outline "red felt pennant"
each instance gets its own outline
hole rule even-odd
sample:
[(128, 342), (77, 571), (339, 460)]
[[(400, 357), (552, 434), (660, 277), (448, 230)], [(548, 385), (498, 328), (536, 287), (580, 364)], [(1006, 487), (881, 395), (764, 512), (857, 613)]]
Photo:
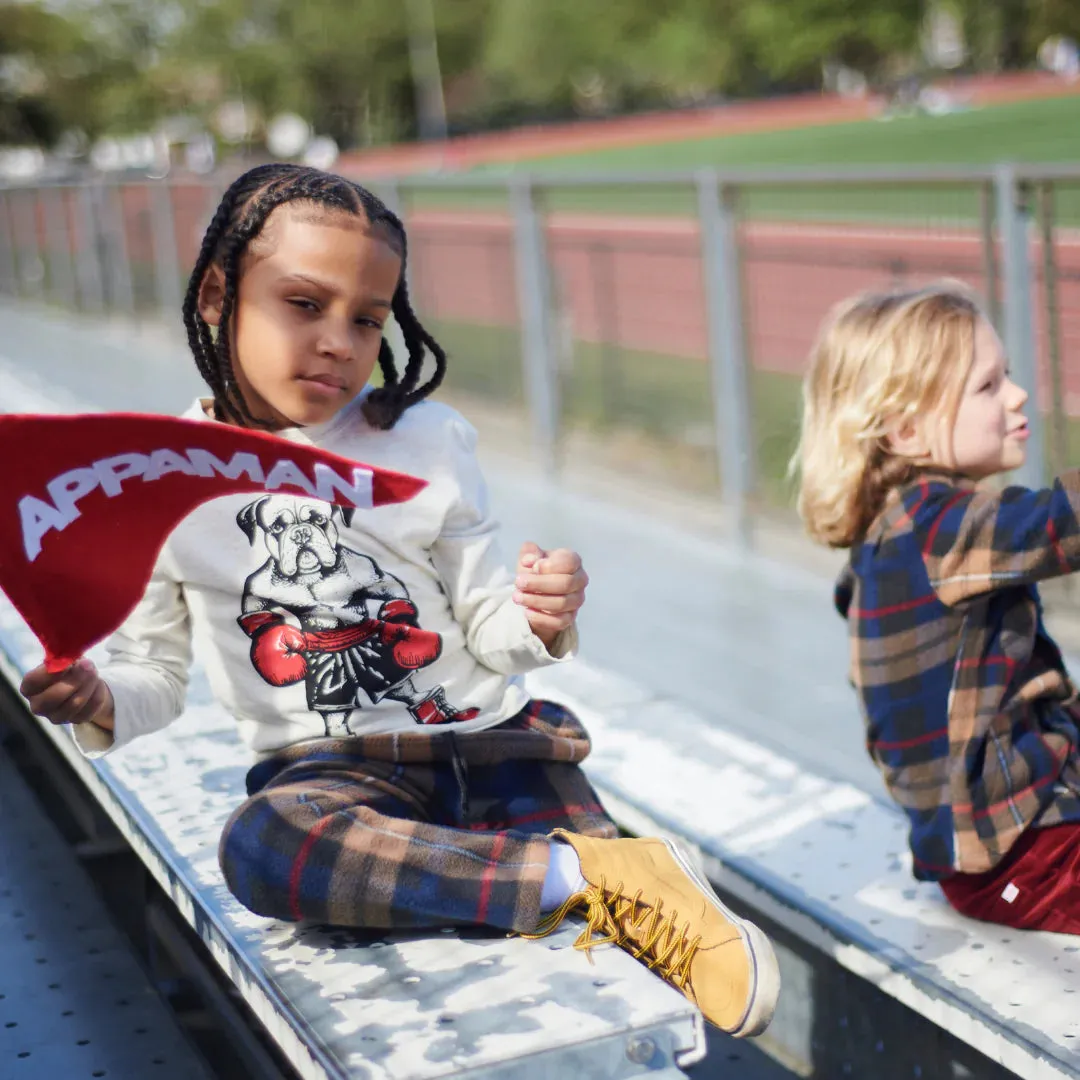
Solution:
[(70, 416), (0, 415), (0, 459), (7, 463), (0, 486), (0, 586), (44, 646), (48, 669), (60, 672), (120, 626), (140, 600), (164, 542), (177, 524), (203, 502), (226, 494), (280, 490), (303, 493), (337, 505), (362, 509), (409, 500), (427, 485), (424, 480), (363, 464), (260, 432), (198, 421), (146, 415), (100, 414)]

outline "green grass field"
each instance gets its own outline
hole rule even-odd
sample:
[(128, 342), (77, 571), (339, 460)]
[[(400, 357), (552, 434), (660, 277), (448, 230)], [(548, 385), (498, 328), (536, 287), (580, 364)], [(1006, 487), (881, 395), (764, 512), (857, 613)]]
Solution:
[[(712, 394), (707, 363), (701, 360), (577, 341), (570, 356), (562, 360), (559, 384), (561, 433), (587, 432), (618, 450), (622, 464), (639, 466), (646, 463), (653, 474), (666, 474), (675, 488), (714, 493), (718, 486)], [(449, 355), (447, 390), (525, 415), (520, 339), (516, 329), (444, 322), (433, 322), (431, 329)], [(800, 392), (799, 378), (759, 371), (754, 373), (751, 387), (759, 495), (773, 505), (787, 505), (790, 493), (784, 476), (797, 438)]]
[[(1080, 164), (1080, 95), (1022, 102), (933, 117), (923, 115), (610, 149), (540, 159), (477, 170), (477, 175), (498, 177), (524, 170), (538, 176), (594, 171), (690, 170), (705, 167), (796, 170), (812, 167), (987, 165), (1002, 161)], [(872, 221), (968, 225), (978, 220), (979, 194), (972, 185), (828, 185), (797, 184), (781, 188), (750, 187), (745, 191), (744, 212), (750, 216), (770, 219)], [(627, 187), (553, 189), (546, 197), (550, 209), (584, 212), (693, 215), (695, 193), (687, 186), (666, 185)], [(450, 192), (420, 186), (414, 196), (415, 206), (499, 207), (503, 196), (478, 190)], [(1080, 226), (1080, 183), (1060, 185), (1057, 202), (1061, 222)]]
[(1080, 95), (1012, 103), (936, 116), (921, 115), (835, 124), (789, 130), (739, 134), (689, 141), (598, 150), (593, 152), (540, 159), (527, 165), (533, 171), (605, 169), (635, 170), (661, 168), (692, 169), (704, 166), (789, 168), (810, 166), (991, 164), (1001, 160), (1060, 163), (1080, 160)]

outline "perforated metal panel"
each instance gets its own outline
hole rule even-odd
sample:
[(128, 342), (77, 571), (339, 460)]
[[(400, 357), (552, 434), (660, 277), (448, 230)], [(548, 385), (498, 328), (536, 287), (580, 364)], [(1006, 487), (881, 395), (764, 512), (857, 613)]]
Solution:
[(2, 1080), (90, 1080), (95, 1077), (116, 1080), (196, 1080), (210, 1077), (108, 916), (88, 877), (34, 799), (32, 793), (7, 757), (0, 754), (0, 1063)]

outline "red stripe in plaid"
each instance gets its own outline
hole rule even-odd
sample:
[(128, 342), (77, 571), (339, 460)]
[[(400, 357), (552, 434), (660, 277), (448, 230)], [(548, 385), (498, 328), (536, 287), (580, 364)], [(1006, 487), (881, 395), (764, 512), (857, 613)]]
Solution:
[(935, 599), (931, 594), (891, 606), (876, 608), (849, 608), (849, 617), (853, 615), (862, 618), (879, 618), (902, 613), (933, 603)]
[(288, 899), (290, 913), (296, 921), (304, 918), (299, 903), (299, 896), (302, 873), (310, 852), (315, 843), (327, 826), (333, 819), (333, 815), (327, 815), (317, 821), (307, 834), (302, 843), (293, 862), (289, 880)]
[(916, 737), (903, 740), (878, 740), (873, 744), (877, 750), (896, 750), (905, 749), (931, 742), (948, 734), (948, 726), (925, 733)]
[(1042, 733), (1038, 733), (1038, 737), (1045, 749), (1047, 753), (1052, 755), (1057, 759), (1064, 763), (1075, 750), (1077, 746), (1068, 744), (1063, 745), (1058, 742), (1053, 743)]
[[(965, 496), (964, 491), (956, 494), (953, 498), (946, 501), (937, 512), (936, 516), (926, 533), (922, 546), (924, 555), (928, 555), (933, 551), (936, 538), (941, 527), (947, 517), (948, 512), (960, 504)], [(929, 487), (923, 486), (923, 497), (925, 501), (929, 493)], [(917, 519), (918, 512), (922, 509), (921, 504), (918, 508), (914, 508), (914, 513)]]
[(979, 669), (994, 666), (1003, 666), (1009, 669), (1010, 674), (1015, 668), (1015, 662), (1006, 656), (998, 656), (982, 657), (974, 656), (960, 659), (955, 666), (961, 670)]
[(917, 856), (914, 860), (914, 866), (924, 873), (915, 875), (935, 880), (943, 878), (953, 873), (953, 869), (951, 865), (934, 864), (920, 859)]
[(1059, 566), (1061, 574), (1068, 574), (1071, 569), (1067, 558), (1059, 540), (1053, 521), (1049, 520), (1047, 523), (1047, 534), (1051, 547), (1058, 559)]
[(479, 901), (477, 907), (477, 922), (481, 924), (487, 921), (493, 883), (499, 859), (506, 842), (506, 834), (500, 832), (494, 839), (491, 851), (491, 859), (484, 871), (481, 880)]
[(1047, 775), (1024, 787), (1013, 790), (1006, 798), (987, 804), (976, 807), (971, 803), (954, 803), (954, 812), (969, 814), (976, 820), (991, 817), (1005, 809), (1014, 807), (1017, 801), (1021, 801), (1027, 796), (1053, 783), (1056, 778), (1052, 775)]

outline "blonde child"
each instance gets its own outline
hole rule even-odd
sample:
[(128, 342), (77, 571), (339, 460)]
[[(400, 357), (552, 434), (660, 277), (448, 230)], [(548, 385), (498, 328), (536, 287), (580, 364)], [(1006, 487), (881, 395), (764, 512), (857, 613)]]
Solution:
[(1014, 927), (1080, 933), (1080, 701), (1044, 623), (1036, 582), (1080, 569), (1080, 471), (1065, 472), (1043, 491), (1014, 486), (994, 491), (982, 482), (1023, 465), (1029, 431), (1024, 412), (1028, 394), (1012, 381), (1000, 341), (967, 289), (945, 282), (915, 291), (862, 295), (839, 306), (828, 320), (813, 350), (805, 385), (801, 440), (795, 461), (800, 477), (798, 509), (813, 539), (851, 553), (835, 591), (836, 605), (850, 627), (852, 677), (866, 722), (868, 747), (894, 799), (908, 816), (914, 875), (939, 882), (950, 904), (966, 915)]
[[(615, 941), (695, 1000), (709, 1020), (735, 1035), (756, 1035), (770, 1020), (779, 988), (775, 959), (765, 935), (724, 908), (682, 848), (661, 840), (621, 840), (581, 770), (589, 739), (577, 719), (557, 704), (528, 699), (520, 675), (572, 657), (587, 578), (576, 553), (524, 545), (513, 578), (501, 561), (471, 427), (452, 409), (426, 400), (442, 379), (447, 357), (413, 314), (406, 288), (406, 235), (400, 220), (366, 189), (341, 177), (290, 165), (268, 165), (243, 174), (226, 192), (207, 231), (183, 306), (189, 344), (212, 395), (193, 404), (189, 417), (275, 431), (280, 437), (423, 478), (429, 485), (410, 502), (360, 514), (311, 499), (279, 496), (219, 498), (196, 510), (170, 537), (140, 606), (109, 645), (110, 661), (100, 674), (84, 659), (57, 677), (36, 668), (22, 685), (33, 711), (57, 723), (72, 723), (83, 752), (97, 755), (172, 722), (182, 711), (194, 634), (204, 642), (211, 685), (256, 755), (243, 801), (224, 828), (219, 851), (224, 879), (241, 904), (268, 917), (377, 928), (484, 924), (542, 937), (576, 909), (588, 917), (579, 947)], [(407, 345), (408, 363), (400, 372), (383, 332), (392, 315)], [(383, 385), (368, 385), (377, 365)]]

